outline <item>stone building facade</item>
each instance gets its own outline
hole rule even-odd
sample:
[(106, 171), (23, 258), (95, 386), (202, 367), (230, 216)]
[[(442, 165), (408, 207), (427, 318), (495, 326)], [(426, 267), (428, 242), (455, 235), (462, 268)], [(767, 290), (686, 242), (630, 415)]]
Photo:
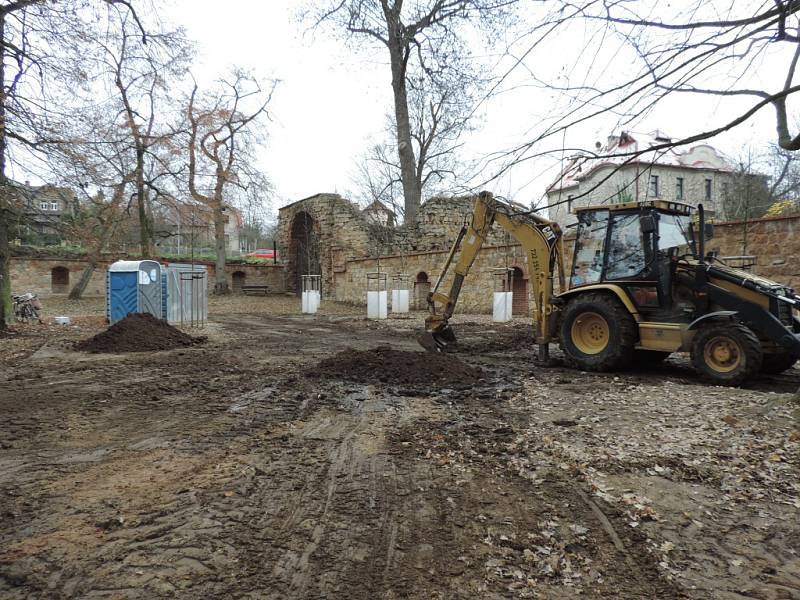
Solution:
[[(625, 132), (609, 137), (605, 145), (598, 144), (596, 157), (584, 154), (572, 157), (554, 182), (546, 191), (549, 217), (563, 226), (576, 222), (571, 212), (575, 207), (620, 202), (653, 200), (678, 201), (695, 206), (702, 202), (710, 215), (722, 212), (724, 198), (735, 188), (735, 167), (714, 148), (706, 144), (700, 144), (684, 150), (675, 148), (659, 151), (647, 151), (648, 148), (669, 142), (670, 138), (660, 131), (647, 134)], [(632, 152), (645, 152), (635, 158), (630, 157)]]

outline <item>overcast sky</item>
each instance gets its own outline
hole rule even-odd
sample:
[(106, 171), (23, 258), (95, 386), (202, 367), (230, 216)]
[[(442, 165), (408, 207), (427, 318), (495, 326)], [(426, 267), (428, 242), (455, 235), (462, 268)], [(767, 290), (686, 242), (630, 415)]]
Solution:
[[(222, 4), (211, 0), (171, 0), (164, 11), (170, 20), (183, 25), (198, 45), (199, 57), (193, 73), (200, 81), (213, 79), (232, 64), (254, 69), (258, 75), (280, 79), (271, 109), (268, 143), (261, 164), (277, 189), (273, 208), (319, 192), (346, 192), (354, 187), (351, 180), (357, 160), (369, 143), (382, 137), (391, 103), (390, 77), (384, 51), (350, 49), (328, 32), (310, 32), (295, 19), (302, 2), (292, 0), (228, 0)], [(524, 88), (505, 93), (484, 104), (479, 112), (480, 129), (469, 137), (465, 151), (473, 157), (504, 149), (519, 143), (537, 127), (537, 119), (547, 118), (556, 99), (540, 90)], [(668, 99), (647, 115), (634, 129), (641, 131), (660, 129), (674, 137), (685, 136), (706, 128), (711, 118), (723, 118), (746, 104), (736, 100), (694, 96)], [(555, 174), (556, 159), (529, 160), (486, 187), (526, 204), (539, 199)], [(762, 145), (773, 139), (774, 122), (771, 110), (763, 110), (755, 119), (710, 143), (735, 156), (748, 144)], [(543, 70), (554, 69), (585, 51), (586, 42), (580, 35), (562, 36), (535, 59)], [(573, 129), (557, 143), (590, 147), (612, 133), (613, 119), (607, 117)], [(755, 65), (752, 76), (770, 78), (770, 64)], [(493, 164), (469, 185), (477, 185), (499, 165)], [(623, 72), (631, 65), (623, 56), (617, 67)], [(526, 73), (518, 73), (521, 82)]]

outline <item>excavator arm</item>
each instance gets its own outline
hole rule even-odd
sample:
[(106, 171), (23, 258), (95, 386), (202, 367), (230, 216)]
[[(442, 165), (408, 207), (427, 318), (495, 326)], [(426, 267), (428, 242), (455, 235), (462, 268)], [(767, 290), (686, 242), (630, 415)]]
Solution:
[[(565, 289), (563, 270), (563, 247), (561, 230), (557, 224), (537, 216), (515, 211), (513, 207), (496, 199), (488, 192), (481, 192), (476, 200), (471, 219), (464, 225), (450, 251), (444, 266), (428, 298), (429, 315), (426, 319), (426, 332), (419, 337), (420, 343), (429, 350), (440, 350), (455, 342), (455, 336), (448, 322), (453, 314), (465, 279), (494, 223), (498, 224), (520, 243), (528, 257), (528, 266), (535, 308), (533, 312), (536, 342), (539, 346), (539, 358), (546, 361), (548, 345), (553, 336), (554, 316), (554, 277), (557, 272), (561, 289)], [(458, 257), (453, 268), (454, 273), (449, 293), (439, 291), (458, 252)]]

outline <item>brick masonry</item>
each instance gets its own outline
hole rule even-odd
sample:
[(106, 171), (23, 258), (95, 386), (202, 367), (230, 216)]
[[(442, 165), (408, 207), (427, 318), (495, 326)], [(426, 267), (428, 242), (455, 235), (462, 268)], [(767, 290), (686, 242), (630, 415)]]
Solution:
[[(356, 259), (347, 262), (345, 271), (335, 274), (335, 300), (362, 305), (366, 305), (367, 274), (380, 271), (388, 274), (388, 288), (393, 289), (392, 275), (403, 273), (408, 276), (408, 288), (411, 292), (411, 308), (419, 310), (426, 309), (425, 298), (427, 291), (433, 286), (446, 261), (448, 252), (444, 250), (381, 257), (379, 261), (375, 259)], [(491, 313), (496, 269), (517, 268), (518, 279), (524, 282), (517, 290), (524, 290), (529, 293), (527, 262), (525, 254), (519, 245), (485, 246), (479, 254), (461, 291), (458, 307), (459, 312)], [(452, 282), (452, 267), (449, 276), (443, 283), (441, 290), (447, 291)]]
[[(322, 276), (322, 296), (340, 298), (347, 302), (356, 296), (350, 288), (358, 278), (352, 272), (356, 264), (383, 256), (427, 256), (427, 252), (433, 252), (432, 257), (446, 252), (468, 216), (473, 212), (474, 196), (452, 197), (434, 197), (425, 202), (419, 211), (417, 224), (413, 226), (386, 227), (368, 219), (355, 204), (336, 194), (318, 194), (291, 204), (279, 209), (278, 230), (278, 244), (286, 265), (287, 289), (298, 292), (298, 274), (311, 270)], [(304, 241), (297, 237), (313, 238), (318, 265), (309, 266), (307, 258), (299, 255), (298, 249)], [(419, 268), (415, 273), (424, 271), (433, 278), (437, 263), (434, 258), (416, 258)], [(512, 241), (501, 229), (494, 228), (487, 243), (491, 245), (504, 245)], [(310, 216), (312, 232), (306, 231), (302, 223)], [(386, 264), (395, 269), (393, 259), (386, 259)]]
[(707, 242), (707, 250), (718, 251), (720, 256), (729, 256), (752, 255), (756, 257), (756, 266), (751, 270), (757, 274), (800, 290), (800, 216), (756, 219), (748, 222), (738, 221), (716, 223), (714, 227), (714, 237)]
[[(55, 295), (66, 295), (74, 284), (81, 276), (86, 266), (86, 262), (78, 259), (36, 258), (14, 257), (11, 261), (11, 283), (13, 292), (33, 291), (43, 298)], [(274, 292), (282, 292), (286, 291), (285, 272), (283, 265), (227, 264), (226, 269), (229, 285), (234, 287), (234, 273), (244, 274), (244, 280), (238, 274), (235, 279), (248, 284), (267, 284)], [(96, 268), (85, 293), (85, 297), (105, 297), (106, 271), (111, 261), (103, 261)], [(209, 289), (213, 291), (215, 272), (214, 263), (204, 263), (208, 269)], [(58, 277), (60, 269), (66, 269), (69, 274), (67, 286), (60, 286)]]

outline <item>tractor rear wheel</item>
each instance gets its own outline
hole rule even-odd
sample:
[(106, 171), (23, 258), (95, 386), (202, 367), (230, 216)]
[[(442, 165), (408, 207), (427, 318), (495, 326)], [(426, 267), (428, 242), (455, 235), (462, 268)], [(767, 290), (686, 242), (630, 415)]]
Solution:
[(627, 367), (632, 358), (637, 337), (636, 324), (631, 314), (619, 300), (607, 294), (587, 292), (571, 299), (564, 310), (560, 330), (561, 347), (570, 363), (583, 370), (592, 371), (607, 371)]
[(757, 374), (762, 366), (763, 354), (759, 340), (755, 333), (743, 324), (734, 322), (711, 322), (697, 332), (692, 343), (691, 357), (692, 365), (702, 378), (717, 385), (737, 386)]
[(784, 353), (772, 354), (764, 354), (761, 369), (761, 373), (772, 374), (778, 374), (783, 372), (794, 366), (794, 364), (798, 361), (798, 357), (796, 354), (789, 352), (782, 352)]

